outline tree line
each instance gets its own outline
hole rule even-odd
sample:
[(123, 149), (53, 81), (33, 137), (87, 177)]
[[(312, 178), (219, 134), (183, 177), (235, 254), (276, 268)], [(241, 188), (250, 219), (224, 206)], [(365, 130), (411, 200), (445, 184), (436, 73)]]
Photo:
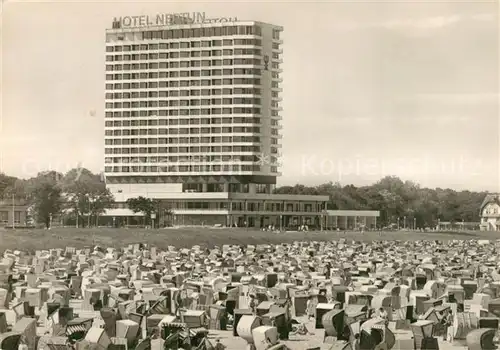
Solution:
[(108, 209), (114, 207), (115, 201), (113, 196), (106, 187), (104, 179), (100, 174), (95, 174), (84, 168), (75, 168), (64, 174), (54, 171), (41, 172), (29, 179), (21, 179), (0, 173), (0, 199), (8, 202), (13, 200), (17, 203), (21, 202), (29, 206), (28, 214), (35, 223), (42, 224), (48, 229), (51, 225), (52, 220), (64, 214), (66, 218), (74, 220), (80, 228), (90, 226)]
[(373, 185), (357, 187), (353, 185), (344, 185), (331, 182), (317, 186), (306, 186), (302, 185), (288, 186), (283, 186), (276, 189), (274, 193), (285, 194), (327, 195), (331, 198), (328, 203), (328, 209), (335, 210), (376, 210), (380, 211), (379, 225), (388, 226), (396, 223), (398, 219), (407, 218), (407, 222), (411, 222), (415, 219), (418, 227), (435, 227), (439, 221), (455, 223), (464, 222), (480, 222), (480, 206), (488, 192), (457, 191), (439, 188), (433, 189), (420, 187), (417, 183), (410, 181), (404, 181), (394, 176), (386, 176)]
[[(73, 223), (78, 227), (98, 226), (98, 217), (105, 213), (107, 209), (116, 208), (115, 198), (106, 186), (104, 177), (100, 174), (95, 174), (84, 168), (75, 168), (64, 174), (54, 171), (41, 172), (29, 179), (21, 179), (0, 173), (0, 200), (10, 203), (13, 199), (16, 204), (20, 202), (29, 206), (28, 214), (34, 223), (41, 224), (49, 228), (53, 219), (64, 215), (65, 219)], [(142, 213), (145, 225), (154, 224), (155, 214), (160, 212), (165, 215), (169, 215), (172, 211), (162, 208), (160, 201), (140, 196), (136, 198), (131, 198), (126, 201), (127, 207), (135, 213)]]
[[(434, 227), (439, 220), (443, 222), (476, 222), (480, 221), (479, 208), (487, 192), (456, 191), (451, 189), (437, 189), (423, 188), (411, 181), (404, 181), (397, 177), (388, 176), (371, 185), (359, 187), (330, 182), (316, 186), (297, 185), (293, 186), (282, 186), (275, 189), (274, 193), (281, 194), (329, 195), (328, 209), (349, 210), (379, 210), (381, 215), (378, 221), (380, 225), (387, 226), (395, 223), (400, 218), (406, 217), (410, 223), (415, 219), (418, 227)], [(10, 201), (12, 198), (26, 202), (30, 207), (30, 215), (35, 222), (49, 227), (52, 219), (63, 213), (76, 222), (79, 227), (91, 226), (108, 209), (115, 207), (115, 198), (106, 187), (105, 180), (100, 174), (95, 174), (84, 168), (75, 168), (64, 174), (53, 171), (42, 172), (30, 179), (21, 179), (0, 173), (0, 198), (4, 201)], [(171, 215), (171, 211), (161, 207), (160, 201), (149, 198), (140, 197), (127, 200), (127, 207), (136, 213), (142, 212), (147, 223), (154, 222), (155, 212)]]

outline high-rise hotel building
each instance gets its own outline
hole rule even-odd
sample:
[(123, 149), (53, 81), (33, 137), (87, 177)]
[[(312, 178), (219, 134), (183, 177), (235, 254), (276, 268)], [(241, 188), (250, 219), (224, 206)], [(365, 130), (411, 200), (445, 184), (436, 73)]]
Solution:
[(280, 225), (309, 221), (322, 210), (326, 197), (280, 196), (272, 194), (279, 171), (279, 160), (281, 149), (281, 119), (282, 27), (254, 21), (208, 22), (199, 23), (188, 18), (182, 18), (174, 23), (155, 25), (144, 21), (146, 25), (124, 26), (124, 21), (114, 21), (113, 28), (106, 31), (105, 132), (105, 172), (107, 184), (119, 203), (138, 196), (161, 199), (164, 206), (174, 212), (177, 224), (211, 224), (247, 226)]

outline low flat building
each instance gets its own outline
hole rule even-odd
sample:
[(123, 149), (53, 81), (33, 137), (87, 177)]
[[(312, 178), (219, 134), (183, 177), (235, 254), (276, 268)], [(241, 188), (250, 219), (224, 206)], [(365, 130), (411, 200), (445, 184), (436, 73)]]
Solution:
[[(248, 192), (209, 192), (173, 191), (174, 188), (182, 189), (182, 184), (175, 186), (164, 186), (165, 192), (157, 192), (159, 187), (154, 185), (150, 187), (146, 184), (134, 186), (137, 191), (131, 191), (130, 183), (124, 186), (114, 185), (109, 186), (118, 204), (116, 209), (108, 210), (104, 216), (113, 216), (115, 221), (119, 220), (122, 224), (126, 223), (130, 225), (138, 222), (137, 217), (142, 214), (135, 214), (128, 210), (126, 204), (127, 199), (142, 196), (156, 199), (160, 201), (159, 217), (157, 219), (160, 226), (170, 223), (177, 226), (212, 226), (217, 225), (229, 227), (250, 227), (259, 228), (271, 226), (278, 228), (291, 228), (302, 225), (321, 228), (322, 223), (321, 218), (324, 213), (329, 196), (290, 195), (263, 193), (255, 193), (255, 186), (249, 186)], [(155, 190), (154, 194), (148, 191), (148, 187)], [(162, 212), (168, 212), (168, 215), (161, 215)]]
[(481, 224), (480, 222), (471, 222), (459, 221), (460, 220), (453, 222), (446, 222), (442, 221), (438, 222), (437, 229), (438, 230), (477, 230), (480, 228)]
[(28, 211), (29, 205), (25, 201), (17, 200), (13, 202), (8, 200), (0, 200), (0, 227), (17, 227), (15, 226), (23, 227), (28, 226), (27, 217), (28, 219)]
[(377, 226), (377, 219), (380, 215), (380, 211), (364, 210), (326, 210), (326, 216), (324, 225), (326, 229), (331, 229), (350, 230), (362, 228), (367, 229), (375, 229)]
[(500, 230), (500, 194), (488, 194), (483, 201), (480, 208), (480, 216), (481, 220), (480, 229), (483, 231), (496, 231)]

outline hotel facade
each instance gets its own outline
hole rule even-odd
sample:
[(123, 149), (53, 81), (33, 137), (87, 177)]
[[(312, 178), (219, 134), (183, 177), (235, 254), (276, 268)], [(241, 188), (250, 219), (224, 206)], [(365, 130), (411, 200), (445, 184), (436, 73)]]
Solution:
[(105, 173), (107, 186), (115, 196), (119, 208), (108, 211), (106, 216), (111, 216), (122, 222), (132, 220), (134, 216), (126, 207), (125, 200), (140, 196), (162, 200), (158, 219), (161, 226), (161, 210), (169, 210), (173, 215), (173, 225), (210, 225), (260, 227), (272, 225), (276, 227), (290, 227), (300, 225), (322, 226), (328, 196), (277, 195), (273, 193), (280, 170), (282, 115), (281, 98), (282, 68), (282, 27), (254, 21), (205, 20), (198, 21), (186, 16), (174, 16), (166, 23), (152, 23), (148, 20), (127, 21), (115, 19), (112, 28), (106, 31), (105, 70)]

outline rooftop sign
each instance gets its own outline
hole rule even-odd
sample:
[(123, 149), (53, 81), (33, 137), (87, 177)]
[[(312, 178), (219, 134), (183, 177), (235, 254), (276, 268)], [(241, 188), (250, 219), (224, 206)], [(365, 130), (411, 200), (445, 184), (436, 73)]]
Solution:
[(112, 29), (152, 26), (164, 26), (180, 24), (190, 24), (213, 23), (236, 22), (238, 18), (228, 18), (224, 17), (216, 18), (207, 18), (205, 12), (195, 12), (191, 13), (163, 14), (158, 14), (154, 16), (143, 15), (139, 16), (134, 16), (114, 17)]

